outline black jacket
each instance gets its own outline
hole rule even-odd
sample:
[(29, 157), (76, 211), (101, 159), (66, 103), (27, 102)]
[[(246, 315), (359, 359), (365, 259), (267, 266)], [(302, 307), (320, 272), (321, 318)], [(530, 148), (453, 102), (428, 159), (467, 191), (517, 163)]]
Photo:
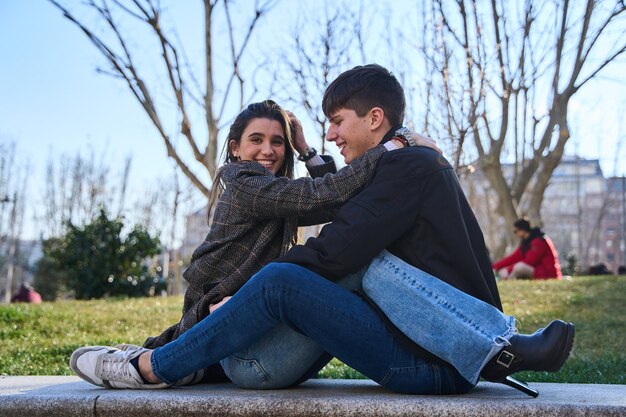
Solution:
[(380, 160), (373, 176), (364, 189), (341, 208), (332, 223), (325, 226), (317, 238), (311, 238), (303, 245), (296, 246), (276, 261), (301, 265), (331, 280), (336, 280), (361, 269), (385, 248), (398, 257), (457, 288), (502, 310), (501, 302), (481, 229), (464, 195), (454, 170), (445, 158), (433, 150), (425, 147), (413, 147), (386, 153)]

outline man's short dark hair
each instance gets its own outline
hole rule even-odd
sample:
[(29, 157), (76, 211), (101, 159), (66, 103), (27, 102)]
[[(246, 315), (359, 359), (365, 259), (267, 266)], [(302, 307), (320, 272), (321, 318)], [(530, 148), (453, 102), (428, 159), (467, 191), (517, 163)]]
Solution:
[(531, 227), (530, 223), (526, 218), (522, 218), (515, 221), (513, 225), (516, 228), (523, 231), (529, 232), (531, 231)]
[(363, 66), (358, 66), (341, 74), (329, 85), (324, 94), (322, 105), (325, 115), (330, 118), (335, 111), (343, 108), (354, 110), (359, 117), (363, 117), (374, 107), (381, 107), (392, 126), (397, 125), (403, 122), (406, 103), (403, 89), (396, 78), (385, 68), (375, 63)]

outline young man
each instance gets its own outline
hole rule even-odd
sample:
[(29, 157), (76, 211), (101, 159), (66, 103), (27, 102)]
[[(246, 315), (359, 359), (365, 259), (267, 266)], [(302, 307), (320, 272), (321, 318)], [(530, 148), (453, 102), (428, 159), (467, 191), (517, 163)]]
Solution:
[[(144, 349), (122, 352), (105, 347), (80, 348), (72, 356), (71, 367), (85, 379), (98, 385), (125, 388), (151, 388), (167, 386), (196, 371), (263, 341), (272, 332), (277, 332), (265, 352), (277, 352), (278, 362), (294, 358), (312, 372), (329, 359), (319, 355), (325, 350), (389, 389), (403, 393), (444, 394), (467, 392), (476, 382), (478, 377), (469, 378), (398, 334), (363, 297), (332, 283), (348, 277), (358, 282), (343, 285), (355, 289), (372, 259), (387, 267), (391, 274), (407, 276), (416, 283), (420, 278), (414, 266), (442, 279), (431, 283), (426, 298), (438, 301), (440, 294), (450, 294), (448, 303), (432, 303), (429, 315), (415, 327), (439, 321), (440, 332), (429, 332), (431, 351), (450, 362), (474, 349), (473, 343), (460, 339), (454, 329), (469, 326), (486, 339), (488, 352), (474, 365), (492, 380), (501, 380), (508, 375), (523, 369), (552, 370), (561, 366), (570, 352), (574, 326), (555, 321), (543, 331), (530, 336), (512, 335), (510, 319), (501, 313), (501, 305), (481, 231), (463, 194), (453, 170), (445, 159), (431, 149), (412, 147), (388, 153), (382, 157), (372, 178), (363, 191), (343, 206), (332, 223), (324, 227), (318, 238), (309, 239), (305, 245), (295, 247), (276, 262), (265, 267), (214, 313), (172, 342), (153, 351)], [(324, 97), (323, 108), (331, 123), (326, 137), (338, 146), (348, 164), (370, 148), (406, 133), (400, 126), (404, 115), (405, 100), (402, 88), (387, 70), (377, 65), (369, 65), (344, 72), (329, 86)], [(261, 365), (265, 359), (239, 360), (262, 378), (270, 377)], [(292, 348), (312, 341), (320, 345), (320, 351), (306, 357)], [(284, 343), (289, 332), (307, 337), (294, 344)], [(455, 310), (455, 316), (438, 315), (437, 309)], [(308, 376), (300, 370), (291, 380)], [(280, 387), (267, 379), (265, 387)]]
[(557, 252), (551, 239), (544, 234), (540, 228), (531, 228), (530, 222), (526, 219), (518, 219), (514, 224), (514, 234), (521, 240), (520, 245), (513, 253), (498, 261), (493, 264), (493, 269), (497, 271), (501, 279), (562, 279), (562, 275)]

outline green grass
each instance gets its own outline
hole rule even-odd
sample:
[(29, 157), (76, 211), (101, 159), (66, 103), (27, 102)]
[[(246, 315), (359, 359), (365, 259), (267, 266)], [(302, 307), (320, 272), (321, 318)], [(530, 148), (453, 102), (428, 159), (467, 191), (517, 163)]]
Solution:
[[(123, 342), (141, 344), (147, 336), (156, 334), (178, 320), (182, 301), (180, 297), (165, 298), (119, 299), (46, 303), (39, 305), (0, 305), (0, 375), (70, 375), (67, 361), (74, 348), (85, 345), (114, 344)], [(505, 312), (517, 316), (520, 332), (531, 332), (545, 325), (553, 318), (562, 318), (576, 324), (576, 338), (572, 355), (562, 370), (557, 373), (525, 373), (521, 378), (530, 381), (626, 384), (626, 316), (625, 311), (626, 277), (579, 277), (569, 281), (529, 281), (503, 282), (499, 284)], [(330, 378), (358, 378), (363, 376), (334, 359), (322, 372), (320, 376)]]
[(520, 332), (532, 332), (556, 317), (576, 324), (576, 335), (573, 349), (570, 358), (558, 373), (527, 372), (519, 374), (520, 378), (538, 382), (556, 382), (626, 384), (626, 288), (626, 277), (603, 276), (605, 277), (580, 277), (564, 281), (535, 281), (503, 282), (499, 285), (505, 312), (517, 316)]

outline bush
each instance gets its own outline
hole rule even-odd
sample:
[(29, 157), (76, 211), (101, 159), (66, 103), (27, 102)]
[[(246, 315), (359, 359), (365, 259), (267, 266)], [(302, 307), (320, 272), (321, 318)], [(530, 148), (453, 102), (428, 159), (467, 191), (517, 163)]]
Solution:
[(43, 246), (44, 256), (38, 263), (36, 271), (35, 284), (46, 300), (54, 300), (62, 291), (71, 291), (77, 299), (101, 298), (107, 296), (146, 296), (152, 288), (160, 284), (159, 278), (150, 275), (144, 259), (157, 255), (161, 249), (158, 237), (153, 237), (140, 226), (135, 226), (125, 238), (120, 235), (124, 225), (121, 219), (109, 219), (103, 208), (99, 214), (91, 223), (80, 228), (68, 223), (66, 235), (46, 240)]

